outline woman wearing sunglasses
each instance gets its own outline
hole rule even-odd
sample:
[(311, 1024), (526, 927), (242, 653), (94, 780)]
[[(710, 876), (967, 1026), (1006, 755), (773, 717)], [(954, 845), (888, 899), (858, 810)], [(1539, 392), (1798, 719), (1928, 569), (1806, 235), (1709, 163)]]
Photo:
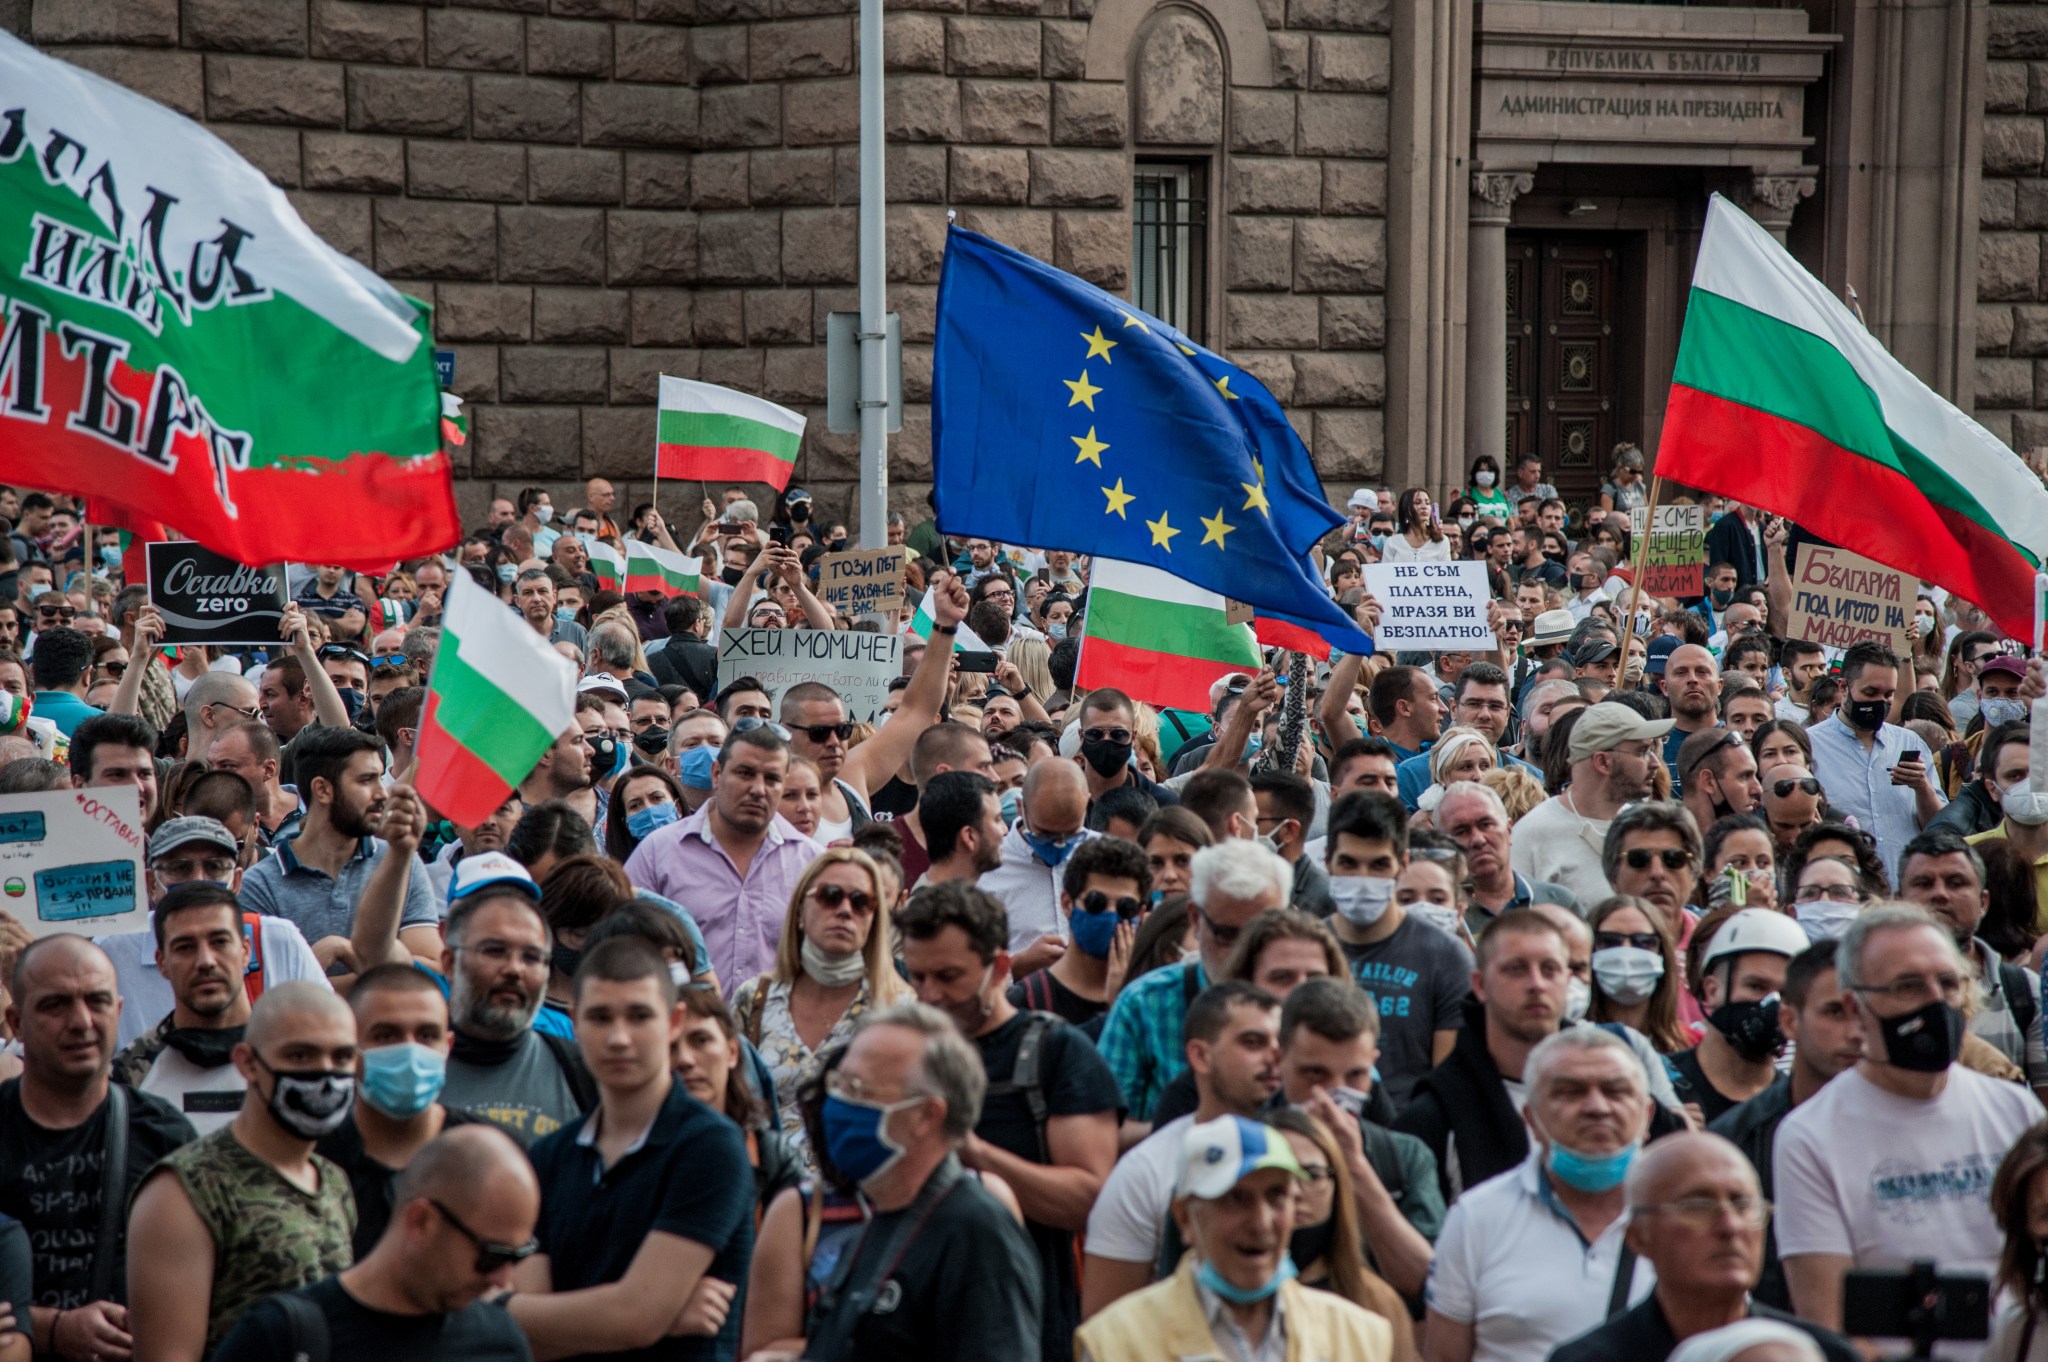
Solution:
[(1676, 961), (1676, 938), (1668, 919), (1653, 904), (1637, 897), (1618, 895), (1601, 902), (1587, 919), (1593, 934), (1592, 995), (1586, 1019), (1596, 1023), (1621, 1023), (1645, 1035), (1659, 1054), (1668, 1054), (1690, 1047), (1694, 1041), (1681, 1024), (1678, 1013), (1679, 973)]
[(882, 1008), (911, 996), (890, 959), (887, 924), (880, 916), (881, 878), (873, 859), (853, 848), (832, 848), (811, 862), (795, 885), (772, 970), (742, 984), (732, 999), (732, 1011), (743, 1033), (770, 1065), (780, 1103), (777, 1122), (809, 1166), (812, 1158), (795, 1101), (795, 1092), (815, 1067), (820, 1049), (850, 1040), (855, 1021), (871, 1008)]

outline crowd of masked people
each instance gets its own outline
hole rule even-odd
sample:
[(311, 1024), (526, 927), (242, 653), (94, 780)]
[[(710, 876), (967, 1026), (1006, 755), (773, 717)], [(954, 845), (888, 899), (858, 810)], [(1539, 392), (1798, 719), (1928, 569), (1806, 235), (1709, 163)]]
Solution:
[[(1359, 569), (1405, 556), (1491, 561), (1493, 651), (1292, 659), (1216, 680), (1206, 710), (1156, 709), (1115, 688), (1075, 689), (1088, 561), (891, 521), (930, 623), (873, 723), (828, 686), (717, 675), (724, 628), (906, 628), (836, 615), (813, 591), (815, 559), (846, 541), (797, 488), (763, 503), (732, 487), (680, 532), (595, 479), (559, 521), (546, 488), (522, 488), (451, 552), (372, 576), (296, 564), (274, 646), (168, 649), (147, 592), (61, 498), (0, 488), (0, 794), (132, 785), (144, 814), (148, 927), (99, 937), (0, 923), (0, 1362), (392, 1358), (875, 1359), (1837, 1362), (1900, 1344), (1905, 1286), (1853, 1289), (1852, 1275), (1928, 1262), (1990, 1282), (1992, 1339), (1943, 1341), (1941, 1357), (2048, 1359), (2048, 1054), (2041, 1022), (2048, 794), (2031, 786), (2029, 709), (2045, 673), (1964, 601), (1924, 594), (1908, 653), (1787, 640), (1787, 527), (1738, 504), (1715, 505), (1699, 598), (1658, 600), (1632, 589), (1630, 510), (1643, 504), (1641, 455), (1623, 448), (1598, 503), (1570, 515), (1536, 465), (1480, 461), (1442, 513), (1425, 490), (1360, 490), (1314, 561), (1368, 631), (1383, 616)], [(579, 665), (575, 718), (489, 820), (456, 826), (414, 792), (415, 743), (448, 580), (466, 572)], [(602, 589), (591, 550), (632, 535), (703, 557), (702, 591), (672, 599)], [(953, 644), (967, 630), (997, 651), (994, 671), (960, 669)]]

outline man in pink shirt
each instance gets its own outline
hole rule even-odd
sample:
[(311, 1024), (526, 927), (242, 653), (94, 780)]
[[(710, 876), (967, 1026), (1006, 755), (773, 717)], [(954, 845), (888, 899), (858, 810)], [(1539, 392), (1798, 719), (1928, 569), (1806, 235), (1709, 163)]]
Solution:
[(759, 722), (734, 729), (712, 767), (712, 796), (691, 816), (654, 832), (628, 858), (625, 869), (633, 884), (681, 903), (701, 928), (713, 967), (727, 991), (771, 968), (795, 883), (806, 866), (825, 848), (801, 833), (776, 811), (791, 758), (786, 732), (777, 724)]

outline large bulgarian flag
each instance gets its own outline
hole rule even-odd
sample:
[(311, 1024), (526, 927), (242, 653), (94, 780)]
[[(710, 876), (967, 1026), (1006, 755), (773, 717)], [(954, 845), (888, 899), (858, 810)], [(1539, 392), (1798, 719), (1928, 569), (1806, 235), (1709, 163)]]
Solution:
[(546, 749), (574, 722), (575, 667), (519, 616), (461, 572), (452, 575), (444, 609), (441, 637), (428, 685), (417, 744), (416, 787), (428, 804), (459, 826), (477, 826), (503, 805), (515, 787), (529, 775)]
[(656, 476), (707, 481), (750, 481), (767, 483), (779, 491), (788, 486), (806, 423), (804, 416), (760, 397), (711, 384), (663, 375), (659, 377)]
[(1250, 625), (1228, 623), (1225, 598), (1151, 567), (1098, 558), (1091, 567), (1083, 634), (1075, 680), (1077, 690), (1112, 686), (1155, 706), (1207, 713), (1211, 706), (1209, 691), (1216, 680), (1233, 673), (1257, 673), (1263, 661)]
[(701, 595), (701, 558), (692, 558), (644, 541), (628, 539), (626, 543), (624, 589), (627, 593), (656, 591), (670, 597), (686, 594)]
[(264, 175), (208, 130), (161, 105), (0, 32), (0, 370), (0, 464), (9, 482), (113, 500), (246, 564), (317, 560), (375, 572), (399, 559), (444, 550), (462, 537), (441, 430), (441, 400), (426, 309), (322, 241)]
[(1851, 312), (1764, 230), (1718, 194), (1711, 203), (1698, 256), (1656, 464), (1658, 475), (1782, 514), (1829, 541), (1978, 603), (2011, 637), (2031, 637), (2034, 575), (2048, 548), (2048, 488), (1994, 436), (1926, 386), (1880, 345)]

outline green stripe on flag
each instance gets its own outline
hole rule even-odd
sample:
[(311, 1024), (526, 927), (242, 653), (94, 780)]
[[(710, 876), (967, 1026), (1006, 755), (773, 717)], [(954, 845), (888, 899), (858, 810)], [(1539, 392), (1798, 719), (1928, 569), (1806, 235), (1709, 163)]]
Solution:
[(1099, 586), (1089, 592), (1086, 625), (1088, 636), (1147, 651), (1257, 669), (1260, 664), (1259, 650), (1249, 630), (1244, 625), (1230, 625), (1223, 610), (1125, 595)]
[(433, 691), (439, 696), (438, 722), (457, 742), (503, 778), (508, 785), (516, 786), (529, 775), (542, 753), (560, 735), (548, 732), (522, 704), (461, 657), (459, 639), (445, 633), (431, 679)]
[(721, 413), (662, 410), (658, 417), (657, 444), (685, 447), (754, 449), (767, 453), (780, 460), (794, 463), (801, 441), (801, 434), (735, 415)]

